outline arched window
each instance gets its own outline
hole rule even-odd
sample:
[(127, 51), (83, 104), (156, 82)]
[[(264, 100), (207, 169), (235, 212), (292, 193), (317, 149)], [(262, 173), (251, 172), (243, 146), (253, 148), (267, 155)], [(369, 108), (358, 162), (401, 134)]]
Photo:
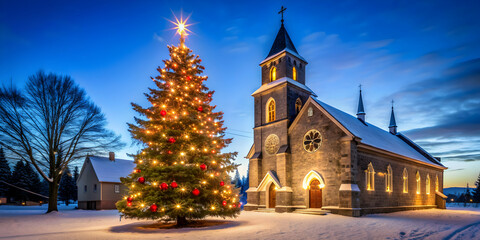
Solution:
[(436, 175), (435, 187), (435, 191), (439, 191), (439, 184), (438, 175)]
[(275, 101), (272, 97), (267, 103), (267, 122), (271, 122), (275, 121), (275, 114), (276, 116), (275, 109), (276, 111)]
[(276, 67), (272, 67), (270, 71), (270, 81), (272, 82), (276, 80)]
[(375, 174), (374, 169), (372, 163), (369, 163), (368, 168), (365, 172), (366, 172), (366, 182), (367, 190), (374, 191), (374, 178)]
[(427, 174), (426, 181), (426, 194), (430, 194), (430, 178), (429, 174)]
[(406, 168), (404, 168), (403, 173), (402, 179), (403, 181), (403, 193), (408, 193), (408, 173)]
[(388, 192), (392, 192), (393, 190), (393, 172), (391, 167), (390, 164), (387, 168), (386, 181), (386, 191)]
[(417, 184), (416, 189), (417, 187), (416, 192), (418, 194), (422, 193), (421, 192), (421, 178), (419, 173), (417, 170), (416, 177), (416, 186)]
[(293, 67), (292, 73), (293, 77), (293, 81), (294, 79), (296, 82), (297, 78), (297, 71), (295, 67)]
[(302, 107), (302, 102), (300, 98), (297, 98), (296, 102), (295, 103), (295, 109), (297, 115), (300, 111)]

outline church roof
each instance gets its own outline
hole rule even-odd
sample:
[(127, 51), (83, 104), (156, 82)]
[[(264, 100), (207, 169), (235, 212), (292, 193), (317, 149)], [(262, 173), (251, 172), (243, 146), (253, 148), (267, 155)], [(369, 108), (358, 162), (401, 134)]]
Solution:
[(120, 183), (120, 177), (126, 177), (134, 170), (135, 164), (132, 160), (117, 159), (116, 157), (114, 161), (110, 161), (108, 157), (89, 156), (88, 157), (97, 176), (99, 182), (116, 182)]
[(311, 98), (317, 103), (334, 118), (355, 137), (361, 138), (361, 143), (396, 154), (420, 161), (428, 164), (432, 164), (444, 167), (444, 166), (428, 153), (405, 136), (401, 134), (394, 135), (369, 123), (365, 124), (355, 117), (329, 105), (315, 98)]
[(282, 23), (271, 49), (267, 57), (265, 58), (268, 58), (281, 52), (286, 49), (287, 49), (296, 54), (299, 55), (294, 45), (285, 28), (283, 23)]
[(284, 77), (274, 81), (263, 85), (259, 88), (253, 93), (251, 95), (253, 96), (259, 93), (275, 87), (284, 83), (291, 84), (306, 91), (310, 93), (314, 96), (316, 97), (316, 94), (309, 88), (305, 85), (299, 82), (287, 77)]

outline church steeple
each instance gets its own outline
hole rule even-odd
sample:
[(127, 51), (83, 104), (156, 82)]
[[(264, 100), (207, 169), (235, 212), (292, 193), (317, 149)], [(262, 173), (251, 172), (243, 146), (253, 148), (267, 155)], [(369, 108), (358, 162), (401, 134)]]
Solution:
[(389, 128), (389, 132), (395, 135), (397, 134), (397, 127), (394, 113), (393, 100), (392, 101), (392, 107), (390, 121)]
[(285, 28), (284, 23), (283, 14), (286, 9), (282, 6), (281, 10), (278, 13), (282, 15), (281, 22), (281, 26), (278, 32), (274, 42), (270, 51), (266, 58), (268, 58), (281, 52), (284, 50), (290, 51), (295, 54), (299, 55), (294, 45)]
[(299, 55), (292, 41), (287, 32), (283, 23), (283, 21), (274, 42), (269, 53), (268, 54), (266, 58), (268, 58), (281, 52), (284, 50), (286, 50), (296, 54)]
[(305, 68), (308, 63), (304, 58), (300, 56), (294, 45), (292, 40), (288, 34), (285, 27), (283, 17), (283, 12), (287, 9), (282, 6), (279, 14), (282, 14), (281, 26), (276, 36), (272, 46), (267, 56), (260, 64), (262, 68), (262, 85), (281, 79), (285, 80), (284, 78), (292, 80), (305, 85)]
[(359, 87), (360, 89), (359, 100), (357, 112), (357, 118), (363, 121), (364, 123), (365, 121), (365, 117), (366, 113), (365, 112), (363, 102), (362, 95), (361, 84)]

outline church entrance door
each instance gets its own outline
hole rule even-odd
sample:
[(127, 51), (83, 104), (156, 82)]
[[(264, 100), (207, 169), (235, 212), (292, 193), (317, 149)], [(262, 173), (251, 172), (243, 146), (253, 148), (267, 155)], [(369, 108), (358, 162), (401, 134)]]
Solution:
[(276, 197), (275, 184), (272, 183), (269, 188), (269, 193), (268, 195), (269, 197), (268, 202), (269, 200), (268, 208), (275, 208), (276, 204)]
[(310, 183), (309, 198), (310, 204), (310, 208), (321, 208), (322, 206), (322, 190), (320, 187), (320, 183), (318, 180), (314, 180)]

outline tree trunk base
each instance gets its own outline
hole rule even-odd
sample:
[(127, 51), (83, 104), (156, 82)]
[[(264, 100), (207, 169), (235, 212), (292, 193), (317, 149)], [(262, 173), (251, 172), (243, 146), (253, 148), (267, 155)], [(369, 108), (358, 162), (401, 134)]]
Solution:
[(187, 219), (185, 218), (187, 217), (177, 217), (176, 226), (178, 227), (182, 227), (187, 225), (188, 223)]

